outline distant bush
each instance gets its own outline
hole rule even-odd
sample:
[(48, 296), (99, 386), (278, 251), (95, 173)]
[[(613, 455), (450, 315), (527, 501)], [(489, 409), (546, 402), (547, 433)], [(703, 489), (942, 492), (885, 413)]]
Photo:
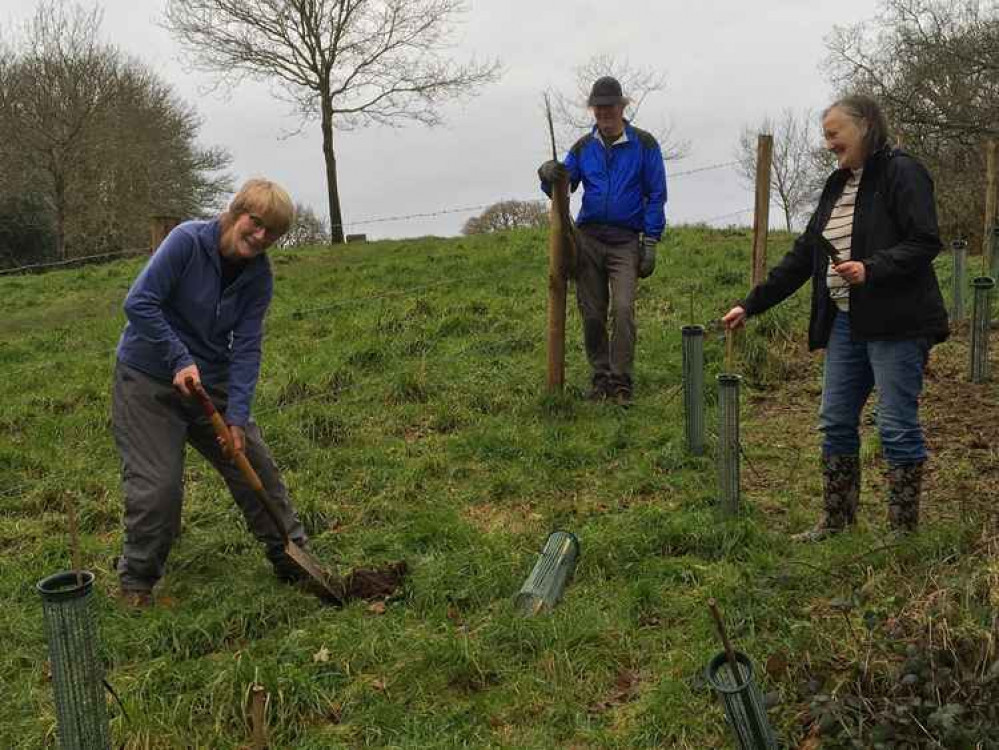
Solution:
[(49, 261), (55, 259), (55, 240), (52, 221), (41, 196), (31, 193), (16, 195), (0, 195), (0, 267), (11, 267)]
[(295, 210), (295, 219), (290, 229), (279, 241), (279, 246), (283, 248), (313, 245), (330, 244), (330, 232), (326, 221), (320, 218), (311, 207), (296, 203)]
[(469, 235), (492, 233), (520, 227), (543, 227), (548, 225), (548, 210), (545, 201), (528, 201), (508, 200), (495, 203), (487, 208), (480, 216), (471, 218), (466, 222), (462, 230), (462, 234)]

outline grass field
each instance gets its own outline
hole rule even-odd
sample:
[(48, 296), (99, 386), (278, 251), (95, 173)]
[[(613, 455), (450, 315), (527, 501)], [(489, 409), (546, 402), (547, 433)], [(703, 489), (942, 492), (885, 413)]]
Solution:
[[(404, 559), (412, 570), (403, 593), (382, 608), (358, 601), (339, 611), (276, 581), (217, 477), (196, 455), (188, 458), (183, 529), (153, 611), (133, 612), (116, 603), (112, 561), (121, 543), (118, 462), (109, 431), (109, 379), (123, 318), (119, 305), (142, 260), (0, 280), (0, 579), (6, 605), (0, 609), (0, 748), (55, 747), (55, 718), (36, 581), (69, 565), (65, 502), (73, 497), (79, 509), (85, 564), (97, 577), (95, 604), (110, 681), (122, 698), (129, 717), (109, 703), (116, 748), (248, 748), (246, 699), (254, 680), (269, 692), (268, 718), (273, 748), (731, 748), (721, 707), (702, 677), (705, 664), (718, 650), (705, 602), (717, 597), (738, 647), (753, 658), (777, 733), (793, 748), (999, 748), (999, 524), (999, 387), (966, 382), (967, 342), (963, 330), (934, 350), (922, 411), (932, 449), (923, 532), (904, 541), (888, 537), (876, 434), (866, 429), (863, 521), (855, 532), (813, 547), (792, 547), (787, 536), (814, 523), (819, 507), (817, 411), (821, 360), (804, 349), (807, 291), (752, 324), (739, 349), (738, 368), (743, 374), (743, 512), (731, 519), (718, 510), (712, 437), (707, 458), (689, 458), (683, 449), (680, 326), (713, 321), (745, 292), (749, 232), (692, 227), (669, 232), (655, 276), (640, 286), (636, 401), (630, 410), (582, 400), (587, 377), (576, 311), (570, 310), (566, 394), (545, 396), (546, 239), (536, 231), (444, 240), (431, 238), (273, 253), (277, 283), (255, 412), (313, 540), (315, 555), (340, 569)], [(549, 530), (573, 530), (583, 547), (575, 579), (555, 612), (525, 619), (510, 604)], [(708, 431), (715, 425), (714, 375), (720, 371), (724, 344), (716, 326), (707, 336)], [(778, 258), (792, 238), (776, 235), (770, 253)]]

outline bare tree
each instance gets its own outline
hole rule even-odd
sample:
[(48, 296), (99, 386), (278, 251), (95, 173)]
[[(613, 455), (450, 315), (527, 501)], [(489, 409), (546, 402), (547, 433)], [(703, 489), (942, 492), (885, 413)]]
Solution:
[(131, 60), (99, 40), (100, 13), (50, 0), (39, 5), (36, 14), (0, 56), (0, 200), (13, 217), (29, 217), (41, 239), (53, 234), (56, 256), (62, 258), (145, 246), (149, 237), (148, 222), (150, 214), (166, 213), (181, 217), (195, 216), (219, 206), (223, 196), (231, 190), (231, 179), (223, 172), (231, 160), (225, 150), (197, 147), (200, 118), (154, 72), (137, 60)]
[(979, 0), (883, 0), (880, 14), (875, 21), (837, 28), (827, 40), (833, 80), (842, 87), (861, 88), (872, 92), (890, 107), (898, 125), (915, 126), (928, 135), (939, 135), (966, 140), (999, 135), (999, 5)]
[(70, 197), (68, 184), (88, 142), (95, 134), (93, 122), (114, 96), (116, 76), (113, 54), (96, 40), (101, 18), (99, 10), (86, 11), (78, 6), (66, 11), (57, 0), (43, 0), (23, 32), (20, 54), (8, 55), (0, 64), (0, 110), (5, 111), (5, 135), (26, 157), (46, 182), (45, 190), (55, 222), (56, 253), (62, 259), (66, 254), (66, 226)]
[(899, 143), (926, 162), (935, 178), (943, 232), (975, 239), (980, 232), (983, 200), (984, 156), (981, 141), (999, 136), (999, 8), (993, 0), (882, 0), (878, 16), (873, 20), (836, 29), (826, 40), (831, 79), (840, 89), (870, 93), (880, 101)]
[(822, 160), (817, 157), (820, 140), (817, 124), (817, 116), (810, 110), (798, 113), (790, 109), (785, 109), (776, 121), (766, 118), (757, 128), (743, 127), (736, 152), (740, 175), (751, 187), (756, 181), (757, 142), (759, 134), (772, 134), (773, 140), (771, 175), (771, 196), (776, 198), (783, 213), (787, 231), (792, 231), (797, 220), (807, 214), (826, 170), (821, 169)]
[(471, 95), (479, 86), (499, 78), (498, 62), (457, 64), (445, 55), (453, 36), (455, 20), (466, 11), (463, 0), (167, 0), (164, 24), (191, 53), (197, 67), (219, 74), (221, 83), (236, 84), (244, 77), (277, 82), (276, 94), (294, 105), (304, 120), (320, 119), (328, 192), (330, 225), (334, 242), (343, 242), (343, 220), (340, 203), (333, 132), (371, 124), (397, 125), (411, 119), (431, 126), (440, 123), (440, 104), (453, 98)]
[(462, 234), (467, 235), (490, 233), (521, 227), (537, 227), (548, 226), (548, 207), (545, 201), (530, 201), (508, 200), (495, 203), (485, 209), (482, 214), (467, 220), (462, 230)]
[(569, 93), (557, 91), (550, 92), (554, 119), (560, 128), (560, 134), (565, 141), (570, 142), (593, 127), (593, 118), (586, 103), (593, 82), (603, 76), (614, 76), (621, 84), (624, 93), (630, 100), (624, 116), (652, 134), (659, 143), (666, 160), (681, 159), (689, 149), (689, 143), (674, 139), (673, 127), (665, 121), (652, 124), (640, 122), (639, 114), (643, 105), (649, 97), (665, 91), (667, 87), (667, 78), (665, 72), (649, 67), (637, 67), (613, 55), (601, 54), (592, 57), (573, 69), (573, 89)]

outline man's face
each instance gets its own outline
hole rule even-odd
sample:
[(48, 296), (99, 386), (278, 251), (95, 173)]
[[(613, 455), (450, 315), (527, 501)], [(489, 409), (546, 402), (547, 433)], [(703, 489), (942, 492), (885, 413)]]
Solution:
[(597, 127), (602, 136), (607, 137), (615, 137), (621, 134), (624, 128), (624, 120), (623, 116), (625, 107), (622, 103), (613, 105), (597, 105), (592, 107)]
[(281, 233), (270, 230), (259, 215), (252, 213), (245, 213), (239, 215), (226, 233), (221, 237), (220, 251), (223, 256), (230, 260), (249, 260), (263, 253), (280, 237)]
[(835, 154), (839, 168), (857, 169), (863, 166), (866, 156), (866, 152), (863, 140), (865, 132), (856, 119), (850, 116), (838, 108), (833, 108), (828, 112), (823, 120), (823, 131), (827, 150)]

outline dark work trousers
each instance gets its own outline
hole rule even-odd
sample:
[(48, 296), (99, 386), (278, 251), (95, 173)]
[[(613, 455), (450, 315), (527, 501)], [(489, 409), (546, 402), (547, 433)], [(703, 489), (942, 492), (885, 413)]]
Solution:
[[(115, 441), (122, 460), (125, 538), (118, 568), (121, 587), (128, 590), (150, 591), (163, 574), (169, 552), (180, 529), (183, 488), (185, 444), (190, 443), (220, 472), (254, 536), (264, 544), (268, 558), (279, 565), (284, 558), (282, 537), (251, 487), (234, 464), (224, 457), (211, 424), (195, 400), (183, 398), (172, 386), (118, 362), (115, 369), (112, 393), (112, 422)], [(294, 541), (304, 544), (306, 537), (272, 457), (256, 424), (251, 421), (245, 426), (246, 441), (245, 452)], [(220, 412), (224, 414), (226, 402), (225, 391), (209, 387), (209, 392)]]
[[(602, 383), (630, 388), (636, 338), (636, 328), (634, 308), (639, 257), (638, 238), (619, 244), (608, 244), (581, 230), (576, 279), (576, 296), (583, 324), (585, 346), (595, 385)], [(610, 338), (608, 341), (608, 311), (610, 311)]]

